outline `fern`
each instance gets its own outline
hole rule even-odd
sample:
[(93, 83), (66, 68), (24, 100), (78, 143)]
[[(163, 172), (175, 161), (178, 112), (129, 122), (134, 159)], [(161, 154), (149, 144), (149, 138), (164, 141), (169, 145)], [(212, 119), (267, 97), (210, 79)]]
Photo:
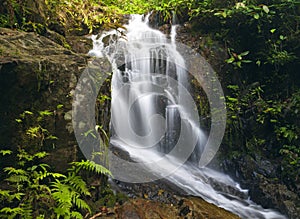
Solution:
[(90, 208), (86, 202), (80, 198), (81, 194), (79, 192), (75, 191), (73, 186), (71, 185), (65, 184), (57, 180), (57, 181), (53, 183), (53, 191), (52, 195), (56, 202), (57, 202), (57, 206), (54, 210), (58, 217), (62, 216), (64, 218), (70, 218), (71, 213), (72, 214), (79, 215), (81, 216), (82, 219), (82, 215), (78, 212), (74, 211), (73, 207), (75, 207), (82, 210), (86, 210), (91, 213), (91, 209)]
[(12, 192), (9, 190), (0, 190), (0, 200), (8, 200), (8, 202), (12, 202), (15, 198), (16, 199), (20, 201), (21, 199), (25, 194), (20, 192), (18, 192), (11, 194)]
[(87, 196), (89, 196), (91, 195), (87, 187), (86, 183), (81, 177), (77, 175), (73, 172), (74, 173), (69, 173), (69, 175), (66, 179), (71, 186), (78, 192), (83, 194)]
[(2, 197), (6, 198), (10, 196), (10, 190), (0, 190), (0, 199), (1, 197), (4, 198)]
[(5, 180), (12, 183), (16, 183), (21, 184), (19, 183), (29, 182), (29, 180), (27, 176), (23, 175), (13, 175), (9, 177)]
[(112, 176), (111, 172), (103, 166), (99, 164), (97, 164), (93, 161), (87, 160), (86, 161), (82, 160), (81, 162), (72, 162), (71, 164), (76, 167), (76, 170), (77, 172), (82, 169), (85, 170), (99, 174), (109, 175)]
[(5, 207), (0, 210), (0, 214), (4, 214), (8, 219), (13, 219), (17, 217), (17, 216), (21, 216), (21, 215), (25, 217), (23, 218), (29, 219), (33, 218), (31, 214), (32, 214), (32, 211), (25, 208), (23, 207), (25, 206), (21, 206), (19, 207), (12, 208), (8, 207)]
[(72, 212), (71, 214), (71, 218), (80, 219), (84, 218), (83, 217), (79, 212)]
[(4, 167), (4, 172), (7, 172), (10, 176), (11, 174), (22, 175), (26, 175), (27, 173), (25, 170), (21, 169), (16, 169), (13, 167), (6, 167), (5, 169)]
[(90, 192), (88, 190), (86, 186), (86, 183), (78, 176), (72, 176), (71, 178), (67, 178), (62, 182), (57, 180), (57, 181), (52, 184), (53, 188), (52, 191), (53, 191), (52, 195), (58, 204), (59, 208), (66, 208), (70, 209), (73, 205), (79, 209), (86, 210), (90, 212), (91, 212), (90, 208), (85, 201), (80, 198), (81, 195), (86, 195), (90, 196)]
[[(52, 111), (45, 110), (38, 113), (37, 124), (31, 126), (25, 118), (29, 115), (33, 115), (33, 113), (28, 111), (24, 112), (16, 121), (21, 124), (23, 133), (33, 147), (31, 147), (29, 152), (23, 148), (19, 148), (16, 156), (17, 162), (12, 166), (3, 168), (2, 172), (6, 174), (3, 186), (6, 181), (8, 189), (0, 190), (0, 218), (23, 218), (27, 219), (34, 218), (55, 218), (59, 219), (64, 218), (83, 218), (83, 213), (91, 212), (90, 206), (87, 204), (86, 199), (92, 197), (86, 182), (80, 175), (86, 171), (95, 173), (102, 176), (102, 174), (111, 175), (110, 171), (104, 167), (91, 161), (71, 162), (71, 168), (67, 170), (67, 174), (52, 172), (49, 164), (41, 163), (41, 159), (45, 158), (49, 154), (43, 151), (36, 152), (36, 146), (41, 147), (46, 139), (53, 140), (57, 138), (51, 135), (47, 129), (43, 128), (40, 124), (45, 118), (53, 115)], [(13, 153), (9, 150), (0, 150), (0, 156), (7, 156)]]
[[(0, 190), (0, 201), (4, 207), (0, 211), (0, 218), (24, 218), (29, 219), (34, 217), (37, 218), (83, 218), (82, 213), (87, 212), (91, 213), (91, 207), (86, 203), (86, 198), (91, 196), (91, 194), (85, 180), (79, 174), (80, 171), (86, 171), (95, 173), (99, 175), (111, 175), (110, 171), (104, 167), (92, 161), (71, 162), (71, 167), (66, 174), (56, 173), (50, 171), (50, 166), (44, 163), (36, 164), (36, 161), (47, 156), (47, 152), (39, 152), (34, 154), (30, 154), (21, 148), (17, 155), (19, 161), (15, 167), (6, 167), (3, 169), (7, 176), (5, 180), (10, 183), (10, 190)], [(5, 155), (10, 153), (2, 151), (0, 154)]]
[(22, 214), (24, 211), (24, 209), (20, 207), (13, 208), (5, 207), (1, 209), (0, 212), (1, 213), (5, 213), (3, 214), (14, 216)]
[(88, 204), (83, 200), (78, 197), (77, 196), (74, 200), (74, 202), (77, 208), (80, 209), (84, 209), (90, 212), (91, 212), (91, 210)]

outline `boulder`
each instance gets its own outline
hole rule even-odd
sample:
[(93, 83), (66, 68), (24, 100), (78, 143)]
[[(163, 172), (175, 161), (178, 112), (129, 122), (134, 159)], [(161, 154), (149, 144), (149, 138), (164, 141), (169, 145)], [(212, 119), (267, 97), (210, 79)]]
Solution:
[[(82, 54), (77, 54), (72, 51), (65, 48), (45, 37), (32, 33), (18, 31), (10, 29), (0, 28), (0, 103), (0, 147), (15, 151), (19, 146), (37, 149), (45, 150), (53, 154), (49, 158), (51, 163), (60, 171), (67, 168), (66, 164), (77, 159), (80, 154), (72, 128), (72, 113), (73, 93), (78, 79), (84, 70), (89, 67), (92, 58)], [(42, 127), (47, 129), (51, 134), (57, 136), (58, 140), (45, 140), (37, 146), (27, 139), (26, 131), (24, 130), (26, 125), (37, 125), (36, 117), (30, 116), (29, 121), (20, 125), (16, 121), (25, 110), (32, 112), (37, 115), (41, 111), (47, 110), (51, 112), (51, 116), (40, 124)], [(98, 59), (97, 64), (99, 71), (110, 72), (110, 63), (105, 59)], [(106, 127), (108, 126), (109, 121), (106, 121)], [(109, 95), (109, 87), (107, 87), (108, 91), (107, 95)]]

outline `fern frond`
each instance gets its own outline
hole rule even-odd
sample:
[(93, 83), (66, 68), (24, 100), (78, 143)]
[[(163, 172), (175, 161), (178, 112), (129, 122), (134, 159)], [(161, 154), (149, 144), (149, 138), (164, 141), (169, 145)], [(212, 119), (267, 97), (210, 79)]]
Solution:
[(31, 209), (27, 209), (22, 206), (14, 208), (5, 207), (0, 210), (0, 213), (2, 213), (6, 215), (8, 219), (13, 219), (17, 217), (18, 216), (22, 216), (22, 218), (31, 219), (32, 217), (32, 211)]
[(13, 167), (5, 167), (4, 170), (5, 173), (6, 171), (9, 175), (13, 174), (20, 175), (27, 175), (27, 172), (25, 170), (21, 169), (17, 169)]
[(48, 153), (44, 151), (40, 152), (38, 152), (32, 155), (27, 152), (23, 149), (19, 149), (19, 154), (18, 152), (17, 156), (22, 164), (23, 162), (24, 164), (24, 160), (28, 162), (31, 161), (32, 161), (37, 158), (40, 159), (45, 158), (48, 154)]
[(6, 215), (17, 214), (15, 215), (20, 214), (25, 210), (23, 208), (19, 207), (13, 208), (5, 207), (1, 209), (0, 212), (1, 213), (8, 214)]
[(10, 191), (8, 190), (0, 190), (0, 197), (5, 197), (6, 198), (10, 197)]
[(69, 173), (69, 174), (68, 178), (65, 181), (73, 187), (77, 192), (85, 195), (90, 196), (90, 193), (87, 187), (86, 182), (81, 178), (82, 177), (74, 174), (76, 173)]
[(29, 182), (29, 180), (27, 176), (23, 175), (13, 175), (11, 176), (6, 179), (5, 180), (12, 183), (18, 183), (25, 182)]
[(61, 218), (68, 219), (70, 218), (69, 212), (69, 208), (65, 208), (57, 207), (58, 208), (54, 208), (54, 212), (57, 216), (57, 219)]
[[(33, 212), (32, 207), (33, 207), (31, 203), (29, 202), (25, 202), (27, 203), (23, 203), (18, 207), (22, 208), (22, 212), (23, 211), (21, 215), (22, 217), (20, 218), (24, 218), (29, 219), (33, 218)], [(13, 218), (15, 218), (14, 216)]]
[(24, 195), (25, 195), (24, 193), (20, 193), (18, 192), (12, 193), (12, 191), (6, 190), (0, 190), (0, 200), (8, 200), (6, 201), (10, 202), (15, 199), (19, 200), (19, 202)]
[(42, 163), (38, 165), (38, 167), (45, 171), (49, 171), (47, 170), (51, 168), (50, 167), (48, 164)]
[(53, 178), (57, 179), (58, 178), (65, 178), (67, 177), (63, 174), (57, 173), (52, 173), (50, 174)]
[(20, 193), (15, 193), (10, 196), (12, 197), (9, 197), (9, 200), (12, 201), (14, 199), (16, 199), (20, 201), (21, 199), (25, 194), (26, 193), (22, 193), (18, 192)]
[(91, 212), (91, 210), (88, 204), (83, 200), (77, 197), (74, 201), (75, 205), (78, 209), (87, 210), (90, 214)]
[(74, 195), (72, 192), (74, 193), (71, 189), (69, 185), (63, 184), (60, 182), (57, 182), (53, 183), (52, 196), (54, 199), (58, 204), (58, 206), (66, 205), (67, 207), (71, 208), (72, 204), (72, 199)]
[(86, 161), (82, 160), (81, 162), (72, 162), (71, 164), (76, 167), (77, 167), (78, 170), (82, 169), (85, 170), (99, 174), (110, 175), (111, 177), (111, 172), (103, 166), (99, 164), (97, 164), (93, 161), (87, 160)]
[(42, 180), (51, 175), (50, 173), (46, 172), (40, 172), (42, 171), (38, 172), (34, 180), (35, 182), (36, 183), (41, 180)]
[(37, 180), (42, 180), (48, 177), (53, 177), (54, 179), (65, 178), (67, 177), (63, 174), (58, 173), (44, 172), (39, 172), (37, 176), (36, 177)]
[(71, 218), (78, 219), (83, 219), (83, 217), (79, 212), (75, 211), (71, 212)]

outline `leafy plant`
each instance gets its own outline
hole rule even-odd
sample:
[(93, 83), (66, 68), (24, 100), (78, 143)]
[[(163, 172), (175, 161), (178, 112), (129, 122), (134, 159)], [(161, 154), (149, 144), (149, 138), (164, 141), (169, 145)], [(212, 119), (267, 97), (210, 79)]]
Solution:
[(224, 61), (229, 64), (232, 64), (237, 67), (240, 68), (242, 67), (242, 63), (250, 63), (253, 61), (245, 59), (244, 60), (244, 56), (247, 56), (249, 53), (249, 51), (241, 52), (243, 53), (238, 54), (234, 52), (233, 51), (232, 49), (228, 49), (228, 54), (229, 52), (230, 58)]
[[(24, 135), (22, 147), (19, 147), (15, 159), (17, 162), (13, 165), (4, 168), (0, 175), (5, 177), (4, 182), (0, 184), (0, 218), (14, 218), (18, 217), (25, 218), (83, 218), (83, 214), (89, 213), (90, 214), (92, 210), (87, 201), (92, 198), (90, 191), (94, 188), (86, 183), (87, 179), (82, 177), (88, 173), (101, 178), (105, 175), (111, 175), (110, 171), (104, 167), (92, 161), (87, 160), (78, 162), (72, 162), (66, 173), (61, 173), (53, 172), (50, 166), (42, 161), (49, 154), (41, 150), (46, 140), (56, 140), (57, 138), (50, 133), (45, 127), (46, 121), (53, 118), (53, 111), (49, 110), (43, 110), (36, 113), (27, 110), (22, 113), (16, 121), (21, 127), (21, 134)], [(0, 153), (3, 156), (12, 156), (13, 152), (9, 150), (2, 150)], [(57, 110), (61, 109), (63, 105), (57, 105)]]
[[(13, 218), (17, 217), (32, 218), (40, 217), (53, 218), (54, 216), (57, 218), (83, 218), (83, 213), (87, 212), (91, 213), (91, 209), (85, 200), (91, 196), (88, 186), (79, 173), (81, 169), (96, 174), (105, 174), (110, 175), (109, 170), (91, 161), (73, 162), (66, 175), (60, 173), (52, 172), (49, 165), (38, 161), (46, 157), (48, 153), (40, 152), (34, 154), (30, 154), (20, 148), (17, 155), (18, 162), (16, 167), (6, 167), (3, 171), (7, 174), (6, 185), (7, 189), (0, 189), (0, 197), (1, 203), (0, 216), (4, 218)], [(13, 153), (8, 150), (0, 151), (3, 156)]]

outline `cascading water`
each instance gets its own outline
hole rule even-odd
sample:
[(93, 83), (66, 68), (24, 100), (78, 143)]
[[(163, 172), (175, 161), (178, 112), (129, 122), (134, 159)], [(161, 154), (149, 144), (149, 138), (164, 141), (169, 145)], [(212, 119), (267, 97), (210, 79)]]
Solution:
[[(151, 29), (148, 25), (148, 18), (141, 15), (133, 15), (130, 20), (125, 30), (105, 32), (99, 37), (93, 36), (94, 48), (90, 51), (91, 55), (108, 57), (113, 67), (112, 92), (112, 116), (111, 120), (112, 126), (111, 144), (129, 153), (131, 159), (137, 162), (144, 162), (143, 170), (159, 177), (164, 177), (169, 181), (192, 195), (201, 197), (207, 201), (237, 214), (243, 218), (286, 218), (275, 211), (263, 208), (250, 200), (246, 190), (241, 189), (238, 184), (228, 176), (205, 167), (200, 168), (196, 165), (200, 158), (207, 139), (198, 124), (199, 119), (193, 110), (196, 109), (191, 98), (188, 94), (188, 77), (185, 68), (185, 61), (182, 56), (176, 49), (175, 37), (176, 27), (172, 27), (170, 43), (164, 34), (157, 30)], [(109, 43), (105, 45), (103, 39), (109, 39)], [(139, 174), (133, 169), (131, 174)], [(172, 169), (171, 173), (163, 174)], [(187, 145), (193, 145), (192, 150)], [(157, 162), (163, 157), (163, 162)], [(186, 158), (190, 162), (184, 162)]]

